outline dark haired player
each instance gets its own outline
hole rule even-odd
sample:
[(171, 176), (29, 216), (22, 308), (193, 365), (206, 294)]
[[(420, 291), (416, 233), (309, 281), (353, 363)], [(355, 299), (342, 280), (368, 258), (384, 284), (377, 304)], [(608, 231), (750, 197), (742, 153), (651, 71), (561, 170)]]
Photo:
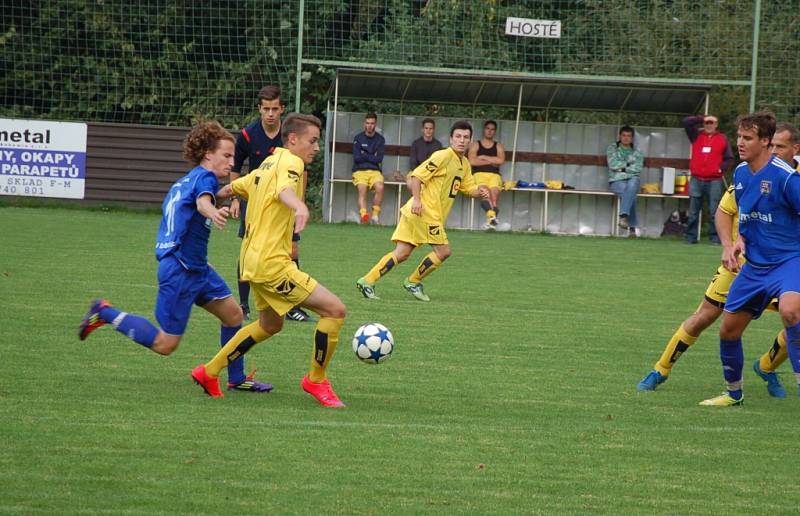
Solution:
[(401, 216), (391, 239), (396, 245), (395, 249), (382, 257), (366, 275), (357, 280), (356, 285), (364, 297), (370, 299), (379, 299), (375, 293), (375, 283), (395, 266), (408, 258), (415, 249), (424, 244), (429, 244), (433, 250), (425, 256), (415, 270), (404, 282), (403, 286), (415, 298), (421, 301), (431, 301), (423, 290), (422, 280), (437, 269), (452, 254), (444, 225), (458, 192), (474, 197), (489, 198), (489, 191), (486, 186), (477, 186), (472, 176), (470, 163), (465, 154), (471, 138), (472, 129), (469, 123), (459, 120), (450, 129), (450, 147), (435, 152), (408, 175), (407, 182), (412, 197), (401, 209)]

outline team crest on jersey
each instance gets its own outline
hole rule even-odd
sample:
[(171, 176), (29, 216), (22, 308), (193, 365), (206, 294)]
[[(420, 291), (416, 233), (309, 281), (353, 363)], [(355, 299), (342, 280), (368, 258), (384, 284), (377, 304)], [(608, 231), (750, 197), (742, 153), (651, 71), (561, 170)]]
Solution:
[(770, 193), (771, 189), (771, 181), (766, 180), (762, 180), (760, 183), (760, 191), (762, 195), (767, 195)]
[(438, 225), (429, 225), (428, 229), (429, 235), (433, 236), (437, 236), (441, 234), (441, 227)]
[(460, 189), (462, 178), (459, 176), (455, 176), (451, 184), (449, 196), (451, 198), (455, 198), (458, 193)]
[(296, 286), (293, 282), (288, 280), (285, 280), (276, 287), (276, 291), (284, 296), (288, 296), (291, 292)]

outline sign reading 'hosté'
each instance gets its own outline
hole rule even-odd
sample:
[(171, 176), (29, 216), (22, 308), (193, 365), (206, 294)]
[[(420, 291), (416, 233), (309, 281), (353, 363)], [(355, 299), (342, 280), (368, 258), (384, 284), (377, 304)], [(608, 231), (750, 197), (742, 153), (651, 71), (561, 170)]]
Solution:
[(526, 37), (543, 38), (555, 38), (557, 39), (561, 37), (561, 21), (557, 20), (539, 20), (511, 17), (506, 18), (506, 35)]

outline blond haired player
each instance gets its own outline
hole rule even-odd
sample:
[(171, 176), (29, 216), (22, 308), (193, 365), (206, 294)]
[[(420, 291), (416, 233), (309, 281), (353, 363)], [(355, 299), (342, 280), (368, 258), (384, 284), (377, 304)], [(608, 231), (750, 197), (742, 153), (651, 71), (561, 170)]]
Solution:
[(401, 209), (400, 219), (391, 239), (396, 245), (395, 249), (382, 257), (366, 275), (358, 279), (356, 284), (363, 296), (369, 299), (379, 299), (375, 293), (375, 283), (395, 266), (407, 259), (416, 248), (428, 243), (434, 250), (425, 256), (415, 270), (404, 282), (404, 288), (420, 301), (431, 301), (423, 290), (422, 280), (438, 268), (452, 254), (444, 226), (456, 196), (460, 192), (475, 197), (488, 198), (489, 192), (486, 187), (476, 185), (472, 175), (469, 161), (464, 154), (470, 142), (472, 131), (470, 124), (464, 121), (458, 121), (450, 129), (450, 147), (434, 153), (409, 174), (407, 182), (412, 197)]
[(233, 194), (244, 197), (249, 203), (245, 221), (246, 228), (240, 255), (242, 279), (249, 281), (260, 319), (244, 327), (231, 338), (214, 358), (192, 370), (192, 378), (212, 397), (222, 397), (218, 380), (219, 372), (258, 343), (278, 333), (282, 328), (285, 314), (294, 306), (301, 305), (321, 315), (315, 329), (310, 371), (301, 381), (301, 387), (326, 407), (344, 407), (332, 388), (325, 372), (335, 351), (345, 315), (345, 306), (336, 296), (299, 268), (291, 259), (292, 234), (303, 230), (309, 218), (309, 212), (302, 200), (304, 165), (312, 162), (319, 150), (320, 122), (315, 116), (291, 114), (283, 121), (282, 136), (285, 148), (278, 147), (256, 170), (221, 189), (217, 197), (224, 198)]

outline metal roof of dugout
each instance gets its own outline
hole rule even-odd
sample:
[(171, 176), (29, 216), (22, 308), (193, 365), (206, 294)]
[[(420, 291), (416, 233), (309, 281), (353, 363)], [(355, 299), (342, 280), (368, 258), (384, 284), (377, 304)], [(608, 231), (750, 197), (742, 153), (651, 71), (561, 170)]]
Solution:
[(334, 111), (337, 110), (339, 98), (365, 99), (406, 103), (434, 103), (468, 105), (490, 105), (518, 108), (517, 117), (522, 109), (657, 113), (678, 115), (706, 112), (711, 84), (699, 84), (694, 81), (683, 82), (672, 79), (642, 79), (593, 78), (582, 76), (549, 76), (529, 74), (505, 74), (401, 71), (383, 69), (339, 68), (333, 87)]

